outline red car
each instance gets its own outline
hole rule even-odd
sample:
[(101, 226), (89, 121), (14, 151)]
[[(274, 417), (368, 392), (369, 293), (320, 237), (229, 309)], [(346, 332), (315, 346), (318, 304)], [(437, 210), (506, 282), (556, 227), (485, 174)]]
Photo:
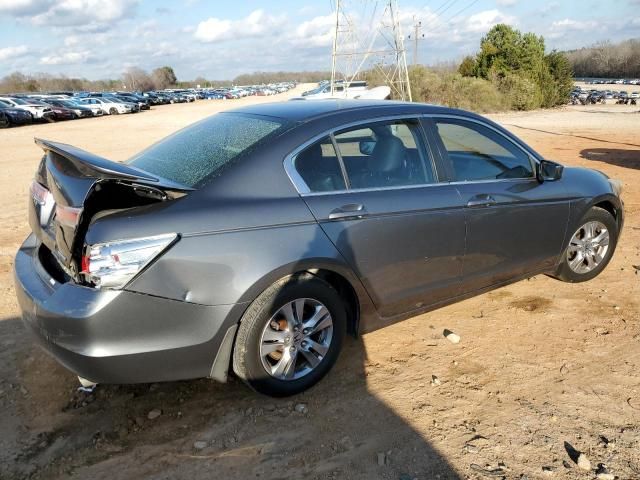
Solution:
[(76, 113), (71, 110), (67, 108), (54, 105), (49, 105), (53, 113), (53, 120), (57, 121), (62, 120), (71, 120), (77, 118)]

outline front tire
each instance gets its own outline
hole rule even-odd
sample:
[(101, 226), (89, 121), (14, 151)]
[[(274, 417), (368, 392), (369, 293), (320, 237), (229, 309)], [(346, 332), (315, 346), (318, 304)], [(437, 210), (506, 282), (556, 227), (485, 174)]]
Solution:
[(109, 114), (112, 115), (117, 115), (119, 114), (118, 110), (114, 107), (112, 107), (111, 109), (110, 107)]
[(572, 236), (566, 250), (563, 254), (562, 261), (555, 276), (561, 280), (574, 283), (591, 280), (601, 273), (610, 261), (617, 245), (618, 235), (618, 227), (615, 218), (607, 211), (598, 207), (592, 207), (584, 216), (580, 222), (580, 226)]
[(290, 396), (308, 389), (322, 379), (337, 360), (346, 331), (346, 310), (342, 299), (336, 290), (326, 282), (311, 274), (301, 274), (285, 278), (268, 287), (248, 308), (241, 321), (235, 343), (233, 355), (233, 369), (237, 376), (253, 389), (261, 393), (276, 397)]

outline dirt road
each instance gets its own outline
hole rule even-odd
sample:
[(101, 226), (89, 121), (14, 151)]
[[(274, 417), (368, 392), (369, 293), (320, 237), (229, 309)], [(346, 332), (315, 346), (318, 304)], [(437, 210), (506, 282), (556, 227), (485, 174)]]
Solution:
[[(621, 479), (640, 479), (640, 274), (632, 265), (640, 266), (640, 115), (637, 108), (607, 105), (492, 116), (550, 159), (596, 168), (624, 181), (627, 223), (614, 259), (603, 274), (589, 283), (569, 285), (541, 276), (397, 324), (348, 342), (335, 370), (313, 390), (292, 399), (276, 400), (256, 395), (234, 380), (224, 386), (206, 380), (134, 386), (100, 386), (90, 395), (76, 393), (77, 379), (34, 346), (20, 323), (11, 280), (12, 256), (27, 233), (26, 210), (28, 185), (40, 155), (31, 138), (40, 136), (77, 145), (118, 161), (171, 132), (216, 111), (251, 101), (274, 101), (271, 97), (158, 107), (149, 112), (0, 131), (0, 223), (0, 467), (0, 479), (149, 479), (204, 478), (319, 479), (551, 478), (592, 479), (600, 462)], [(590, 458), (591, 472), (579, 469), (566, 452), (565, 441)], [(445, 327), (463, 338), (456, 346), (441, 336)]]

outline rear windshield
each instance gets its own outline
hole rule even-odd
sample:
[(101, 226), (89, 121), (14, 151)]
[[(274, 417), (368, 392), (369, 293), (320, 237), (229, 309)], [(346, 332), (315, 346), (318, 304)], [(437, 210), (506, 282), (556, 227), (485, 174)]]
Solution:
[(264, 140), (277, 134), (284, 126), (283, 122), (271, 117), (263, 117), (241, 114), (224, 113), (215, 115), (182, 130), (153, 145), (131, 159), (126, 163), (151, 173), (182, 184), (189, 187), (196, 187), (208, 178), (219, 175), (225, 167), (240, 156), (249, 152)]

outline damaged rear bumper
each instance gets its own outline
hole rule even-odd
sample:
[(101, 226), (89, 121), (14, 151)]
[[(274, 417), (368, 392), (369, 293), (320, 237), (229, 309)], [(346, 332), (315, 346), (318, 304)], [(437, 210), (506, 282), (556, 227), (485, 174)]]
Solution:
[(32, 234), (18, 251), (15, 261), (15, 285), (24, 323), (35, 336), (44, 349), (75, 374), (96, 383), (141, 383), (205, 377), (212, 376), (212, 371), (219, 372), (213, 377), (225, 381), (229, 358), (220, 358), (218, 353), (228, 330), (234, 330), (243, 305), (208, 306), (173, 300), (122, 290), (102, 290), (81, 286), (71, 282), (62, 283), (53, 278), (41, 263), (38, 253), (39, 243)]

